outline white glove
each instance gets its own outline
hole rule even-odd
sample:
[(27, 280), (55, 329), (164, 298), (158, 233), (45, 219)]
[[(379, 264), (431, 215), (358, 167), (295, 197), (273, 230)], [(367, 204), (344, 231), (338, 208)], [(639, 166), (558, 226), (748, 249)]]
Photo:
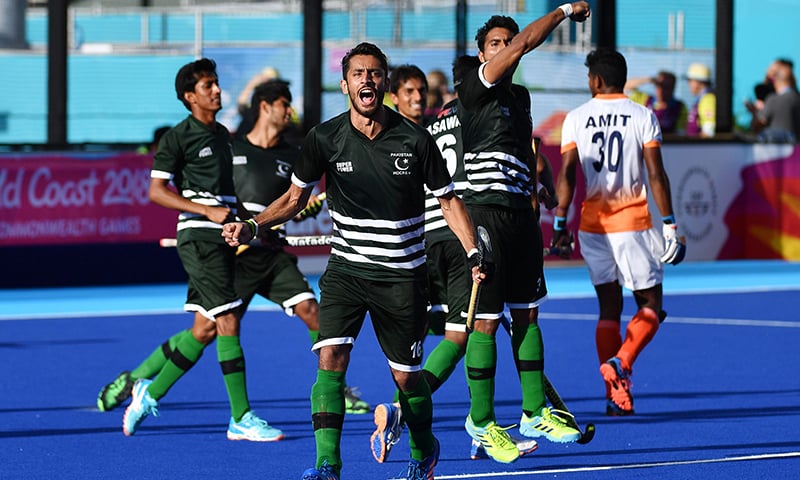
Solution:
[(686, 249), (685, 238), (678, 235), (678, 226), (674, 223), (668, 224), (664, 223), (662, 228), (662, 232), (664, 239), (664, 252), (660, 258), (662, 262), (674, 265), (678, 264), (685, 258)]

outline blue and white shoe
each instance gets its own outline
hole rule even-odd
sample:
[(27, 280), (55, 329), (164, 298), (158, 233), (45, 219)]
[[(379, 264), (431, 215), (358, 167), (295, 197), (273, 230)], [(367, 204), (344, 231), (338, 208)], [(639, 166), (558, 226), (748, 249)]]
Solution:
[[(520, 457), (524, 456), (534, 451), (538, 448), (538, 444), (536, 440), (528, 438), (520, 438), (510, 435), (513, 442), (517, 447)], [(479, 441), (471, 439), (470, 457), (471, 460), (490, 459), (483, 446)]]
[(339, 480), (339, 476), (334, 470), (332, 466), (328, 464), (327, 460), (324, 460), (322, 464), (319, 469), (315, 468), (310, 468), (304, 471), (303, 475), (300, 480)]
[(125, 411), (123, 418), (123, 433), (127, 436), (133, 436), (141, 423), (148, 415), (159, 416), (157, 401), (150, 396), (147, 390), (152, 381), (148, 379), (139, 379), (134, 384), (132, 391), (131, 402)]
[(373, 457), (380, 463), (385, 462), (392, 447), (399, 442), (402, 431), (402, 422), (401, 424), (402, 413), (400, 407), (392, 403), (383, 403), (376, 406), (374, 413), (374, 421), (376, 429), (371, 436), (371, 449)]
[(284, 438), (283, 432), (276, 428), (272, 427), (264, 420), (255, 415), (253, 411), (248, 411), (239, 422), (235, 422), (234, 418), (231, 417), (227, 434), (228, 440), (245, 440), (259, 442), (267, 442), (278, 441)]
[(438, 440), (434, 439), (435, 443), (433, 453), (421, 461), (419, 461), (412, 459), (409, 462), (407, 476), (407, 480), (434, 480), (434, 468), (438, 463), (440, 448)]

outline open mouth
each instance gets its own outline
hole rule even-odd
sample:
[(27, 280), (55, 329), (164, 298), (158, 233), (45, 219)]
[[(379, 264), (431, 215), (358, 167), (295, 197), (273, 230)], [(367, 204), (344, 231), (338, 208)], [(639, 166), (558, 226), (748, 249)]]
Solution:
[(375, 103), (377, 97), (376, 92), (372, 89), (366, 88), (359, 91), (358, 95), (360, 102), (366, 106), (371, 105)]

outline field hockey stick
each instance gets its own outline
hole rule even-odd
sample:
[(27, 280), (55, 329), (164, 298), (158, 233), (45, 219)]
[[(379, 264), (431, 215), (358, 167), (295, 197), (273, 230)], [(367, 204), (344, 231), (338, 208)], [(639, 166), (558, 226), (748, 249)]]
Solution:
[[(482, 266), (492, 261), (491, 256), (492, 251), (490, 238), (486, 229), (482, 226), (477, 226), (477, 241), (479, 266)], [(471, 333), (474, 322), (480, 293), (480, 283), (474, 282), (472, 286), (468, 308), (466, 323), (466, 331)]]
[(576, 443), (583, 444), (587, 444), (593, 439), (595, 432), (595, 427), (593, 423), (588, 423), (585, 430), (581, 429), (581, 428), (568, 408), (545, 374), (544, 377), (544, 381), (545, 393), (548, 399), (555, 409), (568, 413), (565, 419), (567, 424), (578, 431), (580, 436)]
[[(284, 239), (290, 247), (317, 246), (322, 246), (329, 245), (333, 239), (333, 235), (314, 235), (310, 236), (286, 236)], [(159, 246), (168, 248), (177, 246), (177, 239), (173, 238), (163, 238), (159, 240)]]

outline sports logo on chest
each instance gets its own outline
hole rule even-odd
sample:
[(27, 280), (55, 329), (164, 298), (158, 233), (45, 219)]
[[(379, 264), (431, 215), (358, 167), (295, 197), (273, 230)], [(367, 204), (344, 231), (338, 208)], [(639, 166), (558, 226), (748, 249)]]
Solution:
[(399, 176), (404, 176), (411, 175), (411, 161), (413, 157), (412, 153), (406, 152), (394, 152), (389, 155), (393, 161), (394, 170), (392, 175)]
[(283, 161), (279, 159), (276, 159), (276, 175), (283, 178), (290, 178), (292, 170), (292, 166), (290, 163)]
[(200, 150), (198, 154), (198, 158), (204, 158), (212, 156), (213, 154), (212, 147), (208, 146)]
[(354, 170), (352, 161), (346, 160), (341, 160), (334, 163), (334, 167), (338, 173), (352, 173)]

